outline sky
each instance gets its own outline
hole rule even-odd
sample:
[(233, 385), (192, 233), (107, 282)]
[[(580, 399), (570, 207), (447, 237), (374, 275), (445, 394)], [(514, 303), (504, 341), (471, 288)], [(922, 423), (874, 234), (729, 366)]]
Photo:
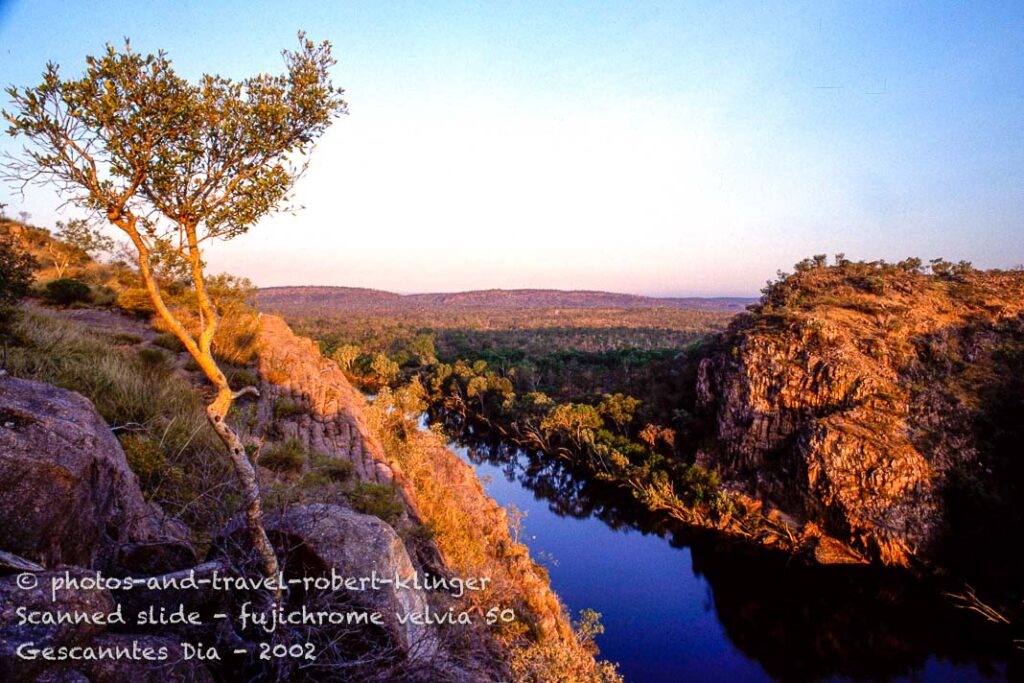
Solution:
[[(345, 87), (349, 110), (322, 138), (296, 191), (300, 212), (267, 217), (241, 238), (210, 247), (209, 269), (245, 275), (259, 285), (346, 285), (410, 292), (523, 287), (611, 290), (656, 295), (753, 295), (776, 272), (811, 254), (843, 252), (853, 259), (949, 258), (985, 267), (1013, 267), (1024, 262), (1024, 3), (1017, 2), (480, 2), (104, 2), (0, 0), (0, 84), (37, 85), (46, 61), (58, 62), (67, 76), (81, 73), (85, 56), (128, 36), (137, 51), (166, 50), (180, 74), (193, 80), (206, 71), (235, 78), (282, 70), (281, 49), (295, 47), (298, 29), (335, 46), (334, 82)], [(75, 216), (50, 189), (19, 193), (2, 185), (0, 200), (43, 227)], [(17, 152), (19, 145), (3, 134), (0, 151)]]

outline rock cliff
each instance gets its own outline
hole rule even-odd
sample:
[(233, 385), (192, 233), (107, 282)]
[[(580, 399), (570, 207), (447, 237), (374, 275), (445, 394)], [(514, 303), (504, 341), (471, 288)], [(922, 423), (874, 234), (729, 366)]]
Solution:
[[(443, 578), (489, 576), (497, 587), (494, 605), (515, 606), (521, 628), (509, 640), (496, 637), (480, 622), (464, 629), (389, 620), (378, 630), (340, 632), (322, 629), (301, 634), (303, 639), (323, 645), (343, 668), (352, 656), (386, 680), (506, 681), (514, 649), (537, 641), (565, 648), (593, 668), (593, 656), (578, 645), (562, 606), (524, 547), (511, 541), (505, 512), (485, 495), (473, 472), (432, 433), (414, 431), (403, 444), (415, 451), (416, 461), (396, 458), (393, 442), (370, 418), (374, 410), (312, 341), (295, 336), (280, 318), (263, 316), (259, 340), (259, 400), (242, 401), (234, 415), (249, 443), (298, 441), (307, 457), (350, 462), (352, 480), (316, 484), (337, 490), (322, 502), (314, 497), (326, 489), (309, 489), (304, 499), (268, 503), (266, 525), (288, 575), (335, 571), (349, 576), (429, 574)], [(295, 672), (262, 670), (259, 663), (238, 656), (219, 664), (182, 660), (177, 641), (229, 644), (261, 638), (260, 634), (204, 625), (159, 629), (81, 628), (26, 631), (18, 625), (17, 608), (38, 603), (36, 592), (17, 590), (12, 573), (32, 572), (43, 586), (52, 571), (102, 570), (105, 574), (138, 576), (228, 573), (241, 569), (247, 545), (237, 519), (211, 538), (195, 532), (211, 552), (200, 565), (188, 540), (190, 530), (146, 500), (117, 440), (90, 401), (78, 394), (43, 383), (3, 376), (0, 381), (0, 678), (7, 680), (156, 680), (162, 672), (177, 680), (232, 680), (233, 672), (289, 678)], [(107, 591), (68, 593), (69, 605), (119, 606), (131, 614), (154, 605), (171, 609), (181, 605), (205, 613), (236, 610), (240, 601), (261, 599), (245, 592), (231, 595), (206, 591)], [(170, 651), (169, 669), (107, 660), (72, 666), (26, 665), (13, 652), (29, 635), (40, 648), (76, 645), (101, 648), (140, 644)], [(334, 595), (289, 593), (289, 605), (322, 604), (395, 613), (469, 608), (480, 616), (479, 606), (462, 604), (446, 591), (384, 591), (362, 600)], [(363, 484), (376, 493), (393, 486), (405, 511), (391, 522), (350, 509), (345, 490)], [(458, 537), (430, 538), (438, 514), (458, 517)], [(261, 470), (268, 499), (275, 484), (306, 485), (301, 476)]]
[[(1009, 452), (1024, 420), (1020, 375), (1024, 353), (1024, 272), (978, 272), (965, 267), (926, 276), (914, 261), (896, 265), (843, 263), (833, 267), (805, 264), (797, 273), (769, 286), (761, 303), (737, 319), (698, 366), (697, 407), (708, 419), (711, 433), (696, 456), (700, 464), (718, 470), (727, 486), (755, 497), (791, 516), (797, 525), (812, 523), (867, 556), (895, 566), (944, 558), (961, 541), (978, 538), (967, 528), (999, 520), (1017, 526), (1020, 515), (1008, 504), (1021, 488), (1021, 464)], [(976, 517), (969, 519), (964, 506), (976, 506)]]
[[(349, 383), (340, 369), (332, 360), (322, 357), (315, 341), (295, 335), (281, 318), (271, 315), (261, 315), (260, 321), (258, 367), (261, 379), (257, 416), (257, 431), (267, 432), (272, 426), (279, 431), (278, 438), (295, 438), (306, 448), (352, 463), (359, 478), (365, 481), (388, 483), (395, 481), (394, 463), (388, 463), (379, 439), (368, 426), (364, 412), (366, 401)], [(287, 412), (280, 408), (287, 404)]]

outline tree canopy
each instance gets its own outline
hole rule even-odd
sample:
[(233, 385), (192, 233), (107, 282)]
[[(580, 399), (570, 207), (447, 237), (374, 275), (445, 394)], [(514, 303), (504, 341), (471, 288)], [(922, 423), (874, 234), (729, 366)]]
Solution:
[(109, 44), (101, 57), (86, 57), (87, 71), (79, 78), (63, 79), (58, 65), (48, 63), (40, 86), (8, 89), (12, 110), (3, 110), (9, 133), (28, 142), (22, 156), (6, 158), (5, 175), (16, 182), (55, 185), (69, 202), (114, 220), (127, 213), (142, 219), (146, 238), (172, 237), (179, 226), (190, 225), (199, 230), (195, 239), (231, 238), (243, 233), (266, 214), (286, 208), (291, 188), (304, 169), (308, 153), (335, 116), (347, 112), (341, 89), (333, 86), (328, 71), (334, 63), (329, 42), (316, 45), (301, 33), (299, 50), (283, 52), (286, 70), (280, 75), (261, 74), (238, 81), (206, 73), (195, 85), (178, 76), (165, 52), (144, 56), (134, 51), (127, 40), (121, 52)]

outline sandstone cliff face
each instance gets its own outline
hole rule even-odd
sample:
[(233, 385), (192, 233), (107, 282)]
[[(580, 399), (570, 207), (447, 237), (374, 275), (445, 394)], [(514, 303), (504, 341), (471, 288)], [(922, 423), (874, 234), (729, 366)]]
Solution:
[(1021, 370), (1016, 356), (1024, 323), (1024, 273), (968, 272), (942, 279), (903, 268), (849, 264), (803, 271), (776, 285), (761, 306), (736, 320), (715, 351), (701, 361), (698, 376), (698, 406), (713, 422), (713, 436), (698, 454), (698, 462), (719, 471), (728, 486), (744, 491), (795, 517), (798, 523), (813, 522), (840, 540), (885, 563), (902, 564), (933, 557), (952, 524), (949, 502), (951, 486), (967, 474), (994, 491), (1000, 489), (999, 472), (1007, 476), (1005, 459), (979, 426), (990, 413), (994, 391), (1004, 373)]
[[(352, 463), (360, 479), (377, 483), (389, 483), (395, 481), (394, 463), (387, 463), (380, 441), (367, 424), (364, 412), (366, 401), (349, 383), (336, 363), (321, 356), (315, 341), (296, 336), (280, 317), (262, 314), (260, 321), (258, 368), (261, 378), (257, 417), (258, 431), (265, 432), (272, 427), (280, 431), (279, 438), (295, 438), (304, 448)], [(296, 407), (286, 415), (281, 414), (282, 401)]]
[[(546, 571), (533, 561), (526, 546), (513, 540), (509, 532), (509, 520), (506, 510), (487, 495), (474, 470), (446, 447), (439, 437), (432, 433), (421, 431), (414, 436), (413, 444), (424, 456), (428, 469), (419, 475), (430, 478), (431, 488), (417, 496), (417, 504), (428, 520), (436, 506), (433, 498), (443, 495), (448, 501), (444, 508), (457, 510), (462, 519), (462, 542), (483, 557), (479, 564), (487, 568), (486, 575), (493, 580), (495, 593), (515, 596), (519, 613), (529, 618), (532, 629), (543, 638), (566, 640), (575, 638), (565, 616), (565, 609), (557, 596), (551, 589)], [(460, 566), (454, 552), (446, 552), (448, 546), (443, 538), (437, 542), (449, 568), (459, 573), (467, 571), (467, 567)]]

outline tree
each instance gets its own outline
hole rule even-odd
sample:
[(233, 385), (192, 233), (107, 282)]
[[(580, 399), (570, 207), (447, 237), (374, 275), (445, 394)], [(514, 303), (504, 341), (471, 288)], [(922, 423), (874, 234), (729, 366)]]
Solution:
[(429, 334), (417, 334), (408, 345), (408, 349), (416, 358), (418, 363), (425, 366), (436, 363), (436, 349), (434, 343), (433, 336)]
[(6, 233), (0, 233), (0, 308), (11, 305), (27, 294), (32, 283), (34, 271), (38, 264), (30, 254), (21, 249), (15, 237)]
[(414, 376), (411, 381), (398, 388), (394, 393), (394, 412), (400, 421), (403, 435), (406, 439), (415, 431), (419, 418), (428, 407), (426, 391), (418, 376)]
[(624, 433), (627, 426), (632, 422), (641, 403), (639, 399), (620, 393), (614, 394), (605, 394), (602, 401), (598, 406), (598, 411), (602, 417), (609, 419), (616, 427), (619, 433)]
[[(80, 78), (62, 79), (57, 64), (47, 64), (40, 86), (8, 89), (13, 111), (4, 111), (10, 134), (27, 142), (22, 156), (9, 156), (4, 166), (4, 177), (23, 186), (33, 183), (55, 186), (66, 200), (124, 232), (134, 248), (139, 275), (158, 315), (185, 347), (217, 391), (207, 410), (209, 421), (224, 444), (242, 486), (249, 530), (268, 575), (277, 574), (277, 561), (262, 524), (262, 511), (255, 471), (237, 434), (225, 421), (234, 399), (257, 390), (252, 386), (233, 391), (214, 357), (212, 346), (220, 317), (207, 287), (202, 256), (207, 241), (240, 237), (264, 216), (286, 208), (292, 186), (301, 175), (316, 140), (346, 107), (341, 90), (332, 85), (329, 72), (334, 63), (329, 42), (316, 45), (300, 33), (298, 51), (283, 51), (285, 70), (281, 75), (260, 74), (237, 82), (217, 75), (204, 75), (194, 84), (177, 76), (165, 52), (141, 56), (126, 41), (122, 51), (109, 45), (100, 57), (86, 57), (86, 71)], [(195, 324), (177, 315), (165, 300), (160, 280), (153, 272), (153, 255), (169, 250), (188, 266), (191, 292), (198, 315)]]
[(57, 234), (47, 242), (46, 249), (55, 270), (58, 279), (63, 278), (68, 267), (73, 263), (85, 263), (89, 259), (102, 252), (111, 251), (114, 245), (113, 240), (89, 226), (88, 222), (81, 219), (72, 219), (67, 224), (57, 221)]
[(574, 441), (577, 446), (581, 446), (592, 439), (593, 431), (599, 429), (603, 426), (603, 421), (598, 412), (593, 406), (585, 404), (566, 403), (554, 406), (540, 424), (541, 431), (548, 435), (559, 433), (566, 435)]
[(58, 279), (64, 278), (64, 274), (72, 259), (72, 253), (65, 245), (55, 240), (50, 240), (47, 246), (47, 252), (55, 270)]
[(72, 219), (67, 223), (57, 222), (56, 240), (52, 240), (47, 248), (54, 263), (58, 278), (62, 278), (67, 267), (72, 263), (84, 263), (102, 253), (112, 251), (114, 247), (114, 241), (96, 229), (92, 228), (87, 221), (80, 219)]
[(377, 383), (383, 386), (387, 386), (392, 384), (397, 380), (401, 373), (399, 365), (390, 359), (383, 353), (376, 353), (373, 357), (370, 366), (370, 372)]
[(343, 371), (349, 371), (355, 361), (361, 354), (361, 349), (358, 345), (352, 344), (346, 344), (338, 347), (332, 354), (331, 357), (339, 366)]

